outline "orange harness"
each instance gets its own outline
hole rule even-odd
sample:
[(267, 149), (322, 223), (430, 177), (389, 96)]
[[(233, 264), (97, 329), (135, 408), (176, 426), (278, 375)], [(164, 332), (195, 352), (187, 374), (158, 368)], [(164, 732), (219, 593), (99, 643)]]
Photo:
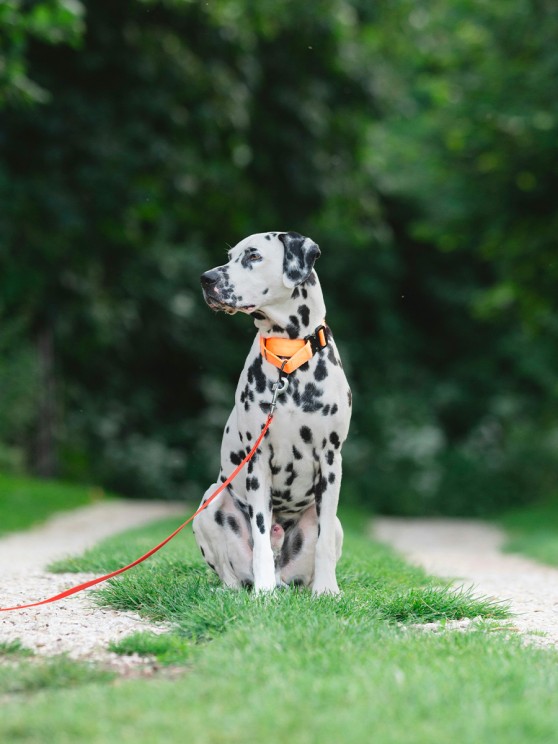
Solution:
[(266, 337), (260, 336), (260, 348), (263, 358), (286, 374), (290, 374), (307, 362), (321, 349), (328, 345), (325, 323), (316, 329), (314, 333), (303, 339), (289, 339), (278, 337)]

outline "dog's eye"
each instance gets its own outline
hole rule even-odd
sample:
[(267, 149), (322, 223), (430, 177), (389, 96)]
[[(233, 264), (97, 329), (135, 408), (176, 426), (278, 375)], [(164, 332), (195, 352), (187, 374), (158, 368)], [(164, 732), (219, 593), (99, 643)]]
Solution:
[(253, 262), (254, 261), (258, 261), (262, 259), (262, 257), (260, 254), (256, 253), (252, 253), (248, 256), (248, 260)]

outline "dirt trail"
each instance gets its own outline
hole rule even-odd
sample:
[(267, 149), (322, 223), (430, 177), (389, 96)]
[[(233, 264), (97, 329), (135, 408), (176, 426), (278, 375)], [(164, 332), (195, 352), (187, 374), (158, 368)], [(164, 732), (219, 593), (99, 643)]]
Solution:
[(545, 566), (522, 556), (502, 553), (505, 534), (498, 527), (478, 521), (461, 519), (432, 519), (376, 518), (371, 529), (374, 538), (390, 545), (412, 562), (423, 567), (431, 574), (456, 579), (456, 585), (473, 586), (476, 593), (508, 601), (514, 615), (512, 625), (538, 645), (558, 648), (558, 569)]
[[(117, 500), (98, 503), (54, 516), (42, 525), (25, 532), (15, 533), (0, 539), (0, 606), (4, 607), (43, 599), (83, 581), (93, 578), (93, 574), (48, 574), (45, 567), (52, 561), (71, 555), (79, 554), (105, 537), (167, 516), (177, 516), (177, 522), (187, 514), (184, 506), (166, 502)], [(72, 658), (100, 661), (120, 669), (144, 663), (139, 659), (119, 657), (107, 651), (108, 644), (138, 630), (164, 630), (163, 626), (151, 626), (132, 612), (117, 612), (96, 607), (86, 592), (54, 604), (15, 612), (0, 613), (0, 643), (18, 639), (24, 646), (44, 655), (66, 653)]]

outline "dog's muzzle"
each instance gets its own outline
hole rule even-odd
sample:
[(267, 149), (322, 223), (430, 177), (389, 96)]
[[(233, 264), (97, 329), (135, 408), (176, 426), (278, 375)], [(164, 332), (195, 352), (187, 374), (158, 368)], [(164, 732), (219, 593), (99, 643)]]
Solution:
[(202, 287), (205, 291), (209, 290), (215, 287), (219, 280), (219, 273), (215, 270), (209, 270), (201, 275), (200, 279)]
[(219, 284), (222, 278), (219, 271), (212, 269), (201, 275), (200, 279), (202, 287), (204, 298), (209, 307), (218, 311), (223, 311), (229, 314), (236, 314), (237, 308), (231, 306), (222, 296), (222, 289)]

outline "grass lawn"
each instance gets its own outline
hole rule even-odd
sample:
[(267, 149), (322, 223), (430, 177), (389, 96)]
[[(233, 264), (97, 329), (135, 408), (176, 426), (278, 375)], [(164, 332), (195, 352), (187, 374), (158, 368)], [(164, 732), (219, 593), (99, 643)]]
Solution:
[(500, 521), (507, 531), (509, 538), (505, 545), (506, 551), (521, 553), (543, 563), (554, 565), (558, 565), (558, 498), (555, 501), (536, 506), (514, 510), (503, 516)]
[[(385, 548), (367, 541), (358, 525), (366, 516), (346, 518), (346, 543), (338, 574), (343, 595), (312, 599), (305, 590), (287, 590), (266, 598), (246, 593), (223, 591), (201, 562), (191, 534), (182, 534), (158, 556), (98, 592), (97, 601), (141, 611), (146, 617), (171, 620), (175, 629), (161, 638), (143, 632), (120, 644), (120, 652), (156, 653), (163, 664), (176, 664), (179, 673), (134, 680), (81, 680), (76, 687), (23, 692), (6, 700), (0, 719), (0, 740), (10, 742), (76, 742), (153, 744), (159, 742), (232, 743), (273, 742), (292, 744), (354, 742), (382, 744), (432, 744), (438, 742), (508, 744), (555, 741), (558, 728), (558, 653), (521, 647), (520, 639), (509, 637), (496, 626), (505, 625), (505, 609), (462, 593), (453, 596), (445, 586), (407, 565)], [(168, 533), (174, 524), (168, 521), (106, 541), (70, 567), (105, 571), (137, 555)], [(472, 632), (426, 632), (408, 625), (435, 618), (480, 617)], [(482, 619), (503, 618), (494, 624)]]
[(52, 689), (73, 687), (94, 682), (108, 682), (114, 678), (114, 674), (85, 663), (78, 663), (63, 656), (54, 657), (46, 659), (39, 659), (17, 642), (5, 643), (0, 641), (0, 697), (9, 695), (19, 696), (45, 689)]
[(30, 478), (4, 475), (0, 474), (0, 535), (13, 531), (26, 529), (43, 521), (54, 513), (78, 507), (108, 496), (101, 489), (55, 481), (34, 479)]

